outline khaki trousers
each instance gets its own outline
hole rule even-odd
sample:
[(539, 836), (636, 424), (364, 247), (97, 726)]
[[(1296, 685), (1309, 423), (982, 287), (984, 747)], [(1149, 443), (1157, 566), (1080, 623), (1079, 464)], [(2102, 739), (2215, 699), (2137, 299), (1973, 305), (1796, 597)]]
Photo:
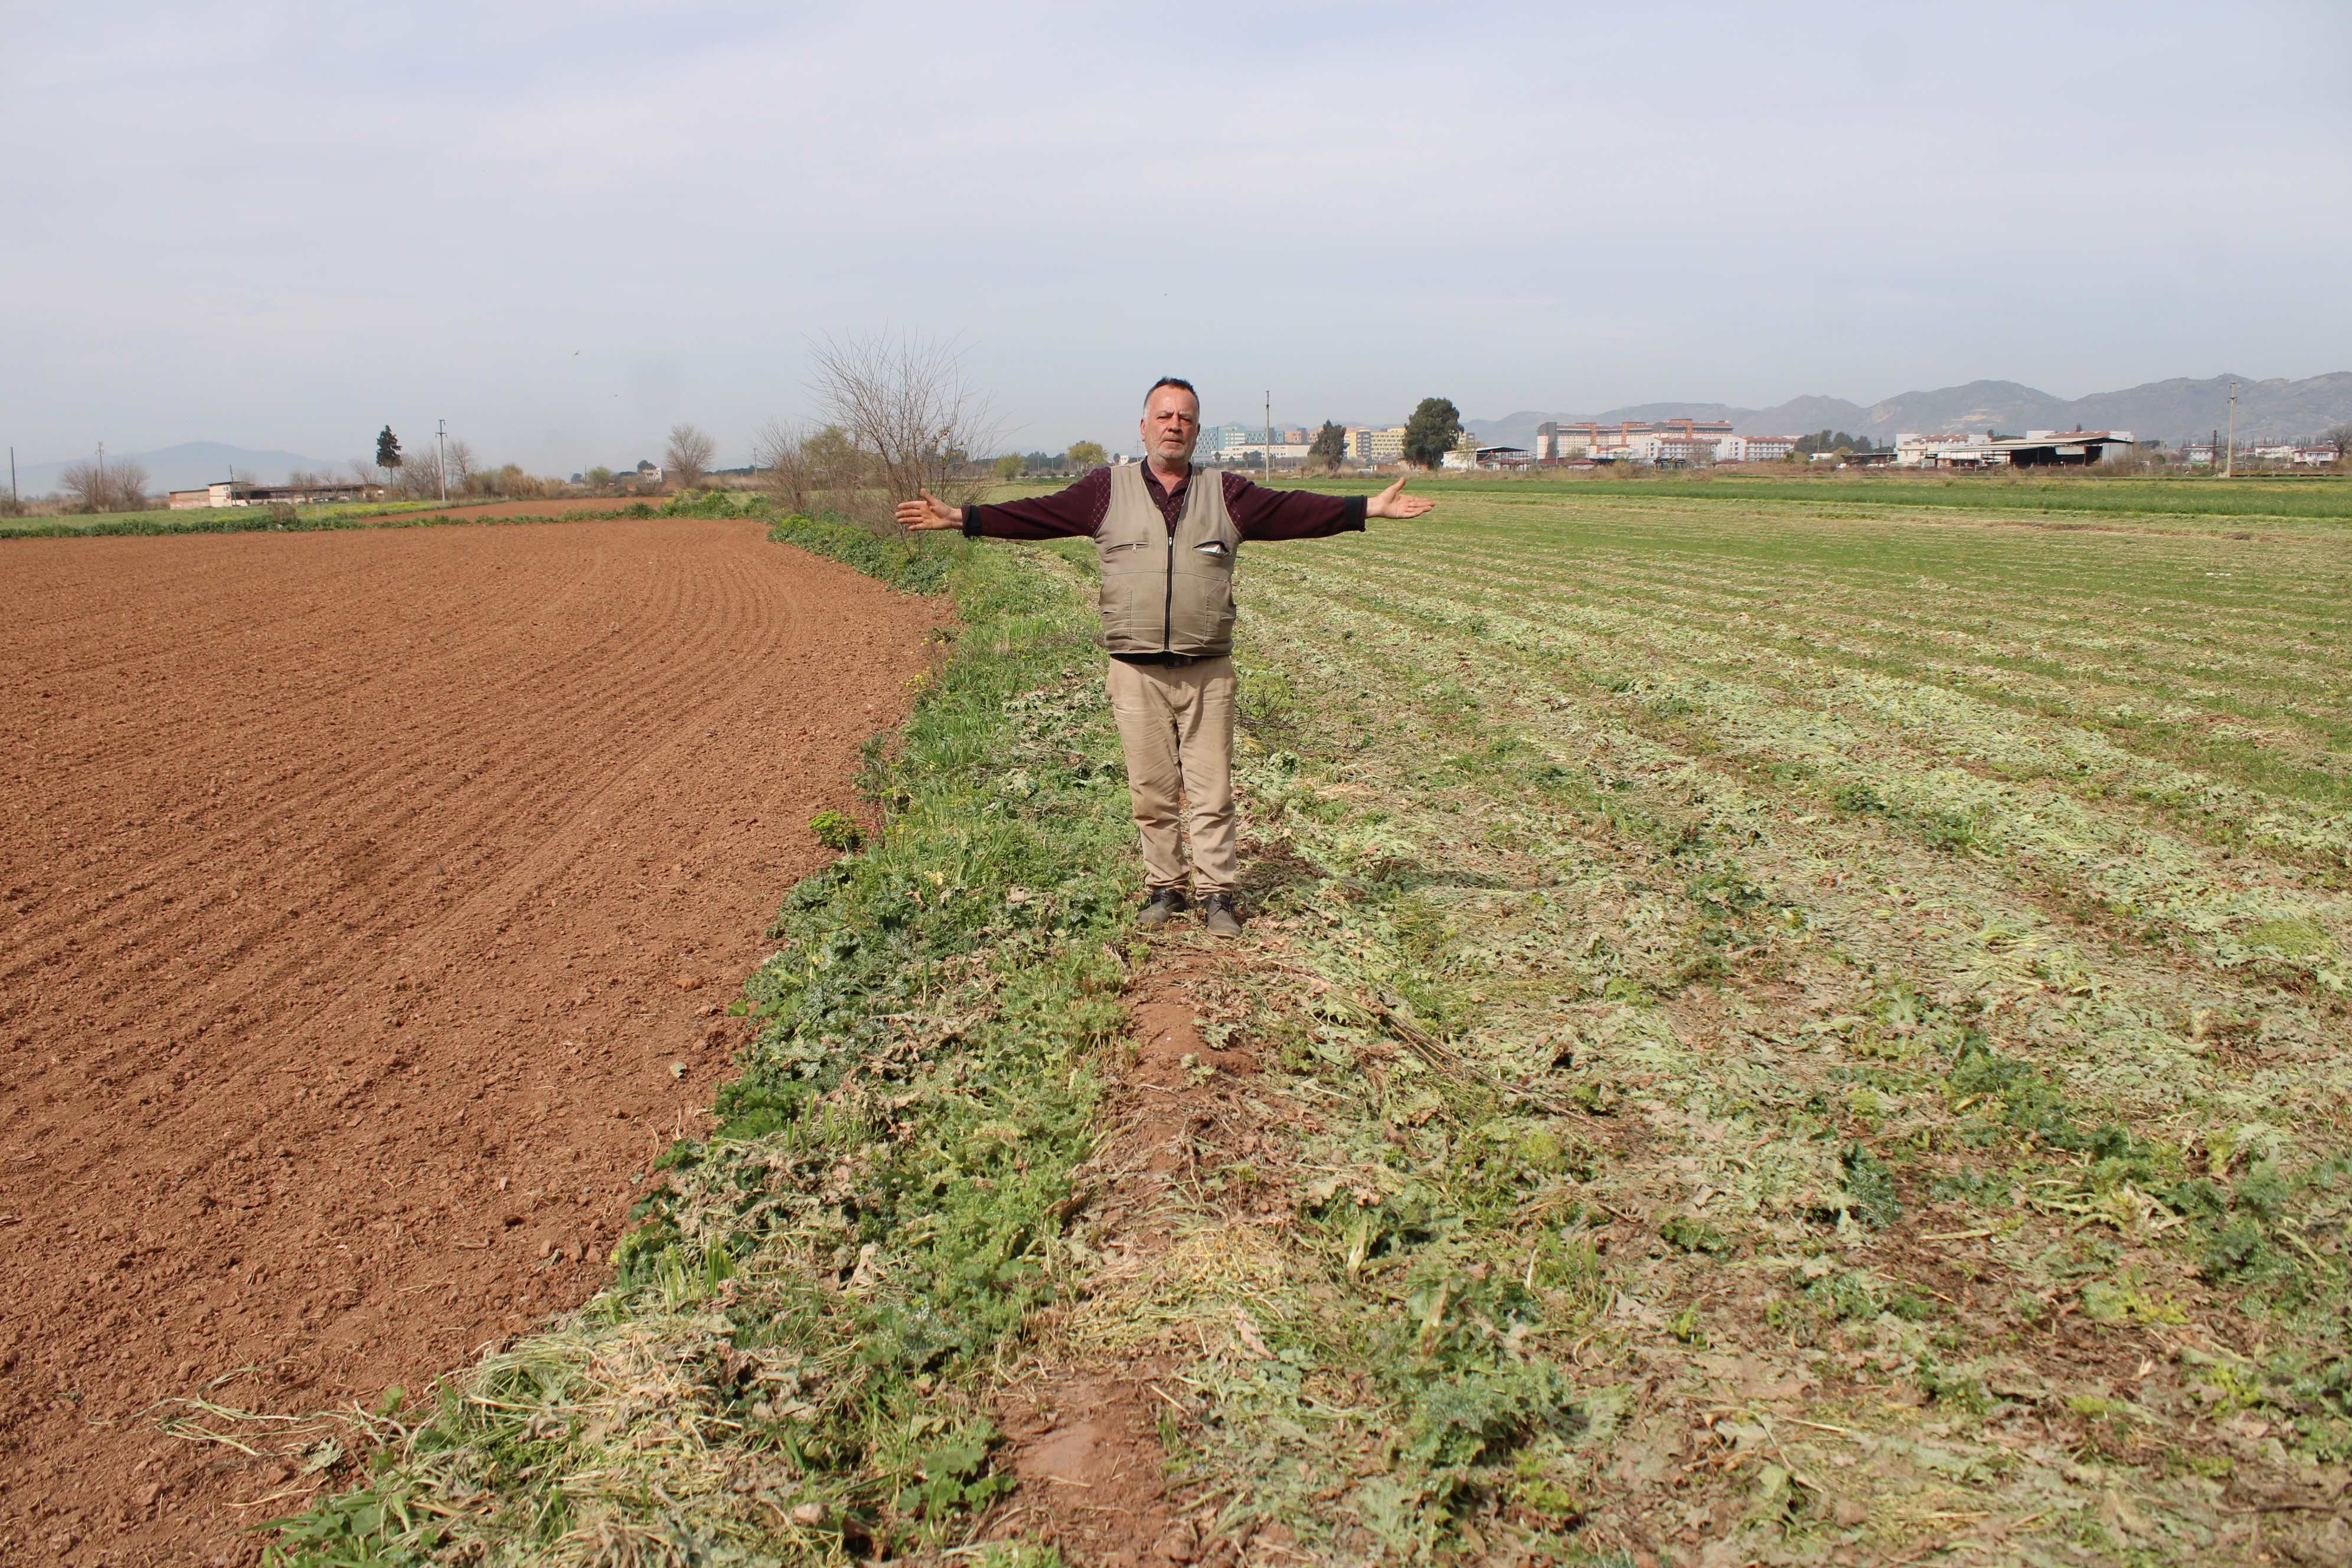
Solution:
[(1186, 887), (1185, 842), (1189, 837), (1192, 872), (1201, 893), (1233, 891), (1237, 879), (1238, 862), (1231, 763), (1237, 676), (1230, 657), (1176, 666), (1108, 662), (1108, 687), (1123, 744), (1134, 819), (1140, 832), (1148, 884), (1151, 889)]

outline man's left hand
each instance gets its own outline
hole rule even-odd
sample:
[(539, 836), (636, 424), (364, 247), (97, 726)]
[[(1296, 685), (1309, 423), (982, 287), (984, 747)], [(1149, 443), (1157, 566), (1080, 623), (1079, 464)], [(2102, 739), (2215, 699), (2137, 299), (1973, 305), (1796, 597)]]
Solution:
[(1411, 519), (1426, 513), (1436, 505), (1433, 500), (1402, 493), (1407, 479), (1401, 478), (1367, 502), (1366, 516), (1391, 519)]

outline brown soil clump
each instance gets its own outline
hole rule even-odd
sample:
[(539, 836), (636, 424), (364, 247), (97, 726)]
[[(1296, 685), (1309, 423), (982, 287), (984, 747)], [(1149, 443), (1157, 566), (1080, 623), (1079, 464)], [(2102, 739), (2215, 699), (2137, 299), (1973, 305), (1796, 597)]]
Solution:
[(330, 1476), (161, 1432), (162, 1401), (195, 1396), (243, 1410), (315, 1412), (424, 1384), (596, 1290), (646, 1161), (700, 1117), (740, 1037), (722, 1014), (782, 892), (829, 858), (804, 826), (814, 809), (855, 805), (846, 778), (865, 738), (901, 718), (938, 612), (834, 563), (767, 543), (757, 522), (667, 519), (503, 527), (7, 542), (0, 702), (12, 811), (0, 850), (0, 1561), (121, 1564), (253, 1559), (247, 1525), (295, 1508)]
[[(1236, 1550), (1188, 1514), (1184, 1499), (1166, 1483), (1167, 1456), (1158, 1431), (1162, 1412), (1185, 1413), (1186, 1405), (1158, 1361), (1058, 1356), (1050, 1352), (1018, 1370), (993, 1402), (1019, 1487), (990, 1523), (988, 1535), (1052, 1542), (1078, 1568), (1231, 1563)], [(1099, 1152), (1074, 1173), (1074, 1186), (1093, 1220), (1112, 1276), (1143, 1273), (1172, 1245), (1181, 1210), (1196, 1205), (1202, 1149), (1233, 1141), (1241, 1085), (1258, 1072), (1249, 1049), (1212, 1049), (1198, 1026), (1195, 990), (1215, 969), (1218, 952), (1162, 937), (1152, 962), (1129, 991), (1134, 1058), (1117, 1077), (1107, 1105), (1108, 1135)]]

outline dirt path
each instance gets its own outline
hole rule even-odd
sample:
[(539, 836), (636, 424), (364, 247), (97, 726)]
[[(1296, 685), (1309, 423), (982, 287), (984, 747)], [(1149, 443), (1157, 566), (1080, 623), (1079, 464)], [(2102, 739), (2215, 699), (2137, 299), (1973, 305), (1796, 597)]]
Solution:
[[(1099, 1151), (1073, 1174), (1089, 1240), (1108, 1259), (1097, 1292), (1149, 1294), (1167, 1255), (1188, 1223), (1263, 1224), (1287, 1206), (1267, 1198), (1255, 1213), (1217, 1211), (1230, 1206), (1200, 1183), (1203, 1167), (1261, 1155), (1258, 1061), (1246, 1043), (1221, 1050), (1205, 1043), (1196, 1013), (1213, 1005), (1223, 974), (1249, 953), (1198, 936), (1186, 922), (1153, 940), (1154, 954), (1128, 991), (1132, 1055), (1115, 1063)], [(1215, 1533), (1213, 1510), (1193, 1510), (1183, 1488), (1170, 1488), (1159, 1424), (1165, 1406), (1191, 1415), (1180, 1369), (1161, 1355), (1107, 1352), (1071, 1344), (1058, 1308), (1039, 1319), (1041, 1348), (1014, 1369), (992, 1401), (1018, 1487), (984, 1531), (988, 1537), (1050, 1542), (1079, 1568), (1181, 1564), (1229, 1568), (1249, 1545)]]
[(720, 1013), (782, 891), (825, 858), (804, 827), (814, 808), (852, 804), (847, 777), (862, 739), (901, 717), (935, 612), (835, 565), (772, 544), (748, 521), (604, 520), (549, 526), (11, 542), (1, 548), (0, 743), (10, 808), (0, 851), (0, 1561), (129, 1563), (251, 1560), (242, 1526), (289, 1509), (310, 1482), (226, 1447), (163, 1436), (151, 1405), (190, 1394), (243, 1409), (311, 1410), (423, 1383), (596, 1289), (639, 1171), (704, 1105), (734, 1041)]

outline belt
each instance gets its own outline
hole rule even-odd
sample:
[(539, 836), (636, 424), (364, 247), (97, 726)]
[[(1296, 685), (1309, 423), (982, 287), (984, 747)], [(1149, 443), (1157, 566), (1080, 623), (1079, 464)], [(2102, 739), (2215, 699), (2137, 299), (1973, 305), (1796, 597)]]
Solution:
[(1230, 657), (1230, 655), (1191, 656), (1167, 652), (1137, 653), (1112, 652), (1109, 657), (1119, 661), (1135, 665), (1184, 667)]

